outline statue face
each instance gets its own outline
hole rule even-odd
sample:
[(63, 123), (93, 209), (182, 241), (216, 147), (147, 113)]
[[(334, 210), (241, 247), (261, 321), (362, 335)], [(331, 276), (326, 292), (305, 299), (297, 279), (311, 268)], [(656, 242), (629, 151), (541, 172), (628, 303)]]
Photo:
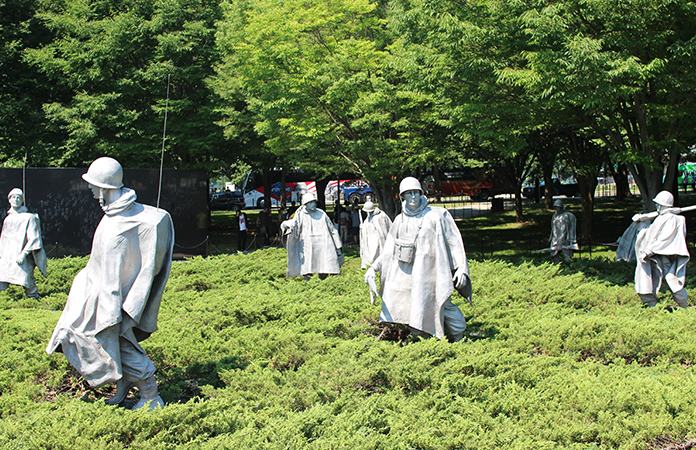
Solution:
[(419, 205), (420, 201), (420, 196), (421, 194), (419, 190), (409, 190), (402, 194), (404, 199), (406, 203), (407, 208), (412, 211), (415, 211)]
[(9, 196), (8, 200), (12, 208), (18, 208), (22, 206), (23, 200), (21, 196), (17, 194), (12, 194), (14, 195)]
[(317, 202), (315, 201), (311, 201), (305, 204), (306, 208), (306, 209), (311, 212), (312, 212), (316, 211), (317, 207)]
[(94, 185), (90, 184), (89, 183), (89, 188), (92, 192), (95, 199), (99, 199), (100, 189), (100, 188)]

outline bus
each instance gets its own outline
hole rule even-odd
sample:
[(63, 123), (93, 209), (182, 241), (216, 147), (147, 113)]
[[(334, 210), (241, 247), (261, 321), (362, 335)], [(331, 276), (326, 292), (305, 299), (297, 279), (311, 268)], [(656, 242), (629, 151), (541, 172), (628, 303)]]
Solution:
[[(285, 178), (285, 190), (286, 204), (290, 206), (293, 202), (298, 206), (301, 202), (302, 193), (311, 192), (316, 193), (316, 184), (313, 173), (295, 169), (286, 171)], [(265, 202), (263, 175), (261, 172), (254, 172), (250, 171), (247, 175), (243, 184), (244, 199), (246, 208), (264, 208)], [(271, 181), (271, 206), (280, 206), (281, 202), (281, 169), (273, 169), (270, 171)]]
[(468, 196), (473, 200), (488, 200), (498, 194), (505, 194), (514, 193), (515, 189), (513, 185), (495, 173), (479, 168), (456, 167), (454, 168), (443, 168), (439, 169), (440, 187), (439, 191), (437, 190), (434, 176), (431, 172), (426, 173), (422, 180), (422, 184), (426, 195), (439, 197)]
[(684, 163), (680, 163), (678, 166), (678, 187), (686, 191), (689, 185), (696, 191), (696, 163), (688, 162)]

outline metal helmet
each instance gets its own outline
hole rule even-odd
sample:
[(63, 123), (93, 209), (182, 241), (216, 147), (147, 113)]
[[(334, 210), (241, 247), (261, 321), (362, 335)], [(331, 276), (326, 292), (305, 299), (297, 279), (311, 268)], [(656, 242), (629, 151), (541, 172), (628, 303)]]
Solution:
[(411, 190), (419, 190), (423, 194), (424, 192), (419, 181), (413, 177), (405, 177), (401, 182), (399, 188), (399, 193), (400, 197), (404, 193)]
[(8, 194), (7, 198), (9, 199), (12, 195), (19, 195), (22, 199), (24, 202), (24, 195), (22, 190), (18, 188), (13, 188)]
[(563, 208), (563, 203), (560, 199), (556, 199), (553, 204), (553, 206), (554, 208), (559, 207)]
[(653, 200), (654, 203), (658, 205), (668, 207), (672, 207), (674, 203), (674, 198), (671, 192), (667, 191), (660, 191), (657, 195)]
[(105, 189), (117, 189), (123, 187), (122, 178), (123, 180), (123, 171), (121, 165), (115, 159), (108, 157), (102, 157), (95, 160), (90, 166), (87, 172), (81, 176), (85, 181), (92, 185)]
[(369, 212), (373, 212), (375, 209), (374, 203), (370, 201), (366, 201), (362, 209), (366, 212), (369, 213)]
[(304, 205), (312, 201), (317, 201), (317, 198), (315, 193), (311, 192), (307, 192), (302, 195), (302, 200), (301, 204)]

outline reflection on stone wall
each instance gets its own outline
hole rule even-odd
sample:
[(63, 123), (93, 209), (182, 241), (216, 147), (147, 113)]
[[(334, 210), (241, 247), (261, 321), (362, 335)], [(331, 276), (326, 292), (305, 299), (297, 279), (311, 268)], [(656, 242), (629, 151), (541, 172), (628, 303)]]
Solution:
[[(44, 246), (50, 257), (60, 257), (68, 255), (85, 255), (90, 253), (93, 234), (104, 213), (81, 177), (88, 168), (26, 168), (25, 192), (26, 205), (30, 212), (38, 213), (41, 221)], [(204, 170), (163, 170), (162, 190), (159, 205), (171, 214), (175, 227), (176, 237), (175, 254), (192, 255), (205, 255), (206, 249), (205, 241), (208, 235), (207, 176)], [(159, 181), (159, 169), (124, 169), (124, 185), (135, 190), (140, 203), (156, 206)], [(22, 169), (0, 169), (0, 203), (5, 202), (1, 208), (3, 220), (9, 207), (6, 196), (13, 187), (22, 188)]]

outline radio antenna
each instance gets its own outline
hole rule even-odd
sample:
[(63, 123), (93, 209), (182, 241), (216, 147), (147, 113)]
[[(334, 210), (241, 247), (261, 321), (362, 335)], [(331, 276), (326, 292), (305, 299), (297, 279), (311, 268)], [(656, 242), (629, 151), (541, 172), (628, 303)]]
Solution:
[(166, 100), (164, 122), (164, 126), (162, 143), (161, 156), (160, 167), (159, 180), (159, 184), (157, 200), (157, 208), (159, 208), (160, 203), (161, 191), (162, 187), (163, 167), (163, 160), (165, 147), (166, 133), (167, 120), (168, 110), (169, 97), (170, 87), (170, 74), (168, 74)]
[(25, 154), (24, 159), (22, 177), (22, 189), (24, 200), (25, 206), (26, 204), (26, 164), (28, 152), (28, 150), (25, 150)]

